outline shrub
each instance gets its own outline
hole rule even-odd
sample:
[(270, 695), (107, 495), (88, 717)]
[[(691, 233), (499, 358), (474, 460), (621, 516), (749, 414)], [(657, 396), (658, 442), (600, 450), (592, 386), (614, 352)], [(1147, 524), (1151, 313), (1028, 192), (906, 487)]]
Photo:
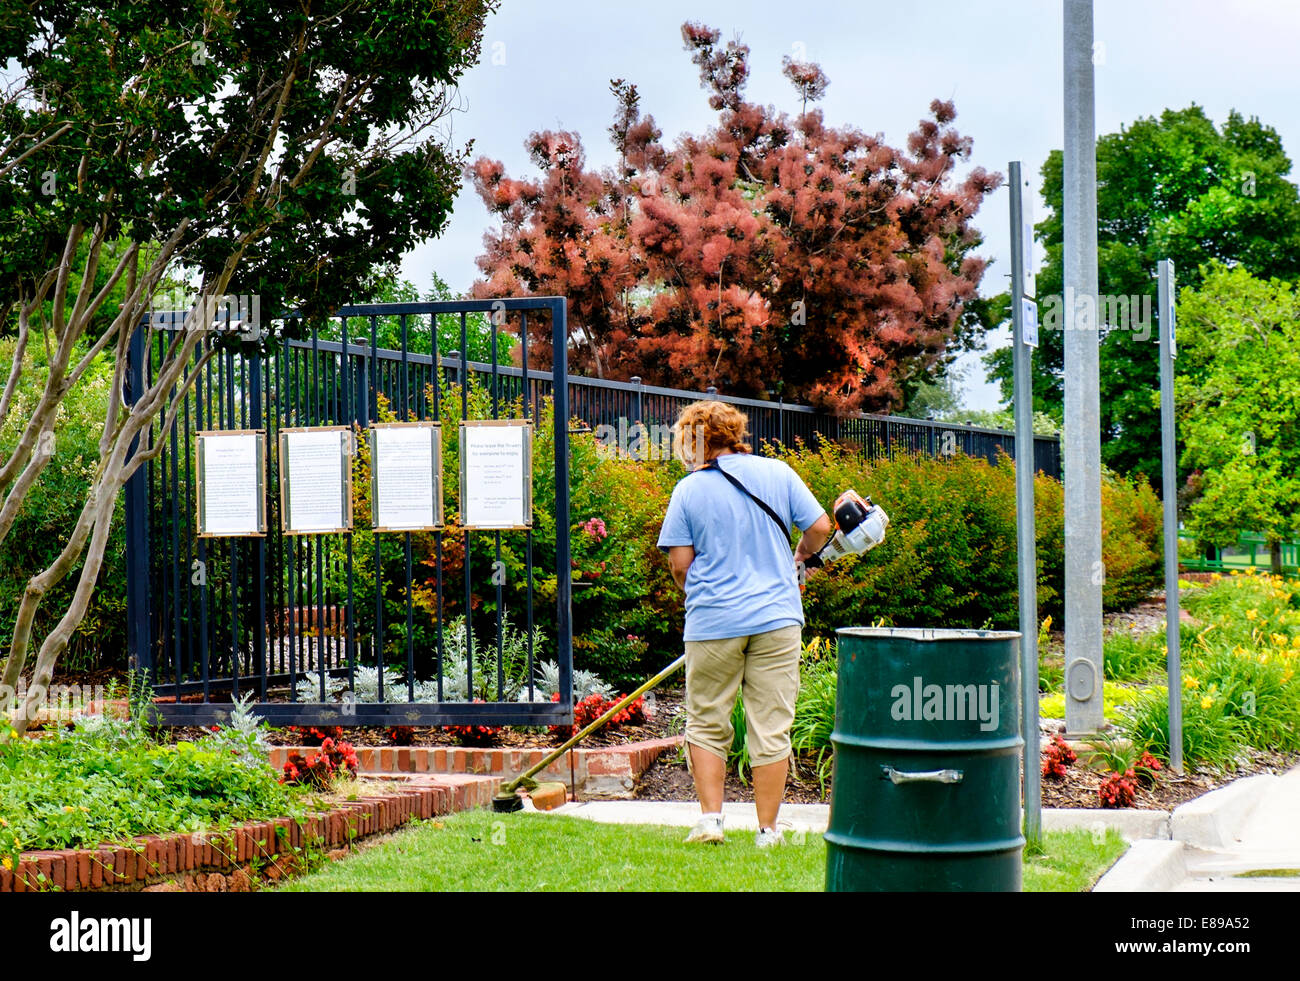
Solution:
[(1120, 631), (1106, 637), (1103, 643), (1104, 672), (1106, 678), (1118, 681), (1143, 681), (1164, 671), (1166, 659), (1164, 632), (1139, 634), (1132, 631)]
[(1098, 790), (1100, 805), (1104, 808), (1120, 808), (1132, 806), (1135, 800), (1136, 790), (1136, 780), (1132, 770), (1125, 773), (1111, 773), (1102, 782)]
[[(815, 450), (803, 447), (782, 454), (819, 499), (828, 503), (849, 486), (873, 498), (891, 515), (890, 531), (883, 544), (863, 555), (847, 557), (809, 577), (806, 590), (809, 629), (827, 636), (839, 626), (881, 620), (898, 626), (1013, 627), (1018, 623), (1014, 465), (1005, 455), (995, 464), (961, 455), (938, 459), (898, 452), (890, 459), (866, 460), (827, 441)], [(1130, 605), (1134, 597), (1145, 597), (1159, 582), (1159, 507), (1148, 486), (1108, 477), (1106, 494), (1109, 505), (1103, 554), (1108, 582), (1102, 595), (1107, 609)], [(1063, 587), (1063, 496), (1060, 483), (1041, 475), (1035, 478), (1039, 616), (1060, 616)]]
[(261, 726), (254, 721), (246, 727), (223, 726), (199, 739), (172, 744), (158, 744), (140, 717), (86, 716), (69, 729), (56, 729), (42, 737), (0, 742), (0, 855), (12, 859), (22, 850), (91, 846), (130, 839), (137, 835), (175, 831), (198, 832), (234, 821), (260, 819), (296, 813), (295, 796), (282, 784), (260, 748)]
[(415, 727), (411, 726), (393, 726), (388, 729), (386, 734), (388, 739), (393, 745), (400, 746), (410, 746), (414, 744), (415, 740)]
[[(467, 724), (445, 726), (444, 731), (451, 733), (459, 745), (469, 747), (490, 747), (498, 744), (502, 726), (496, 726)], [(480, 698), (474, 702), (483, 702)]]
[[(1226, 768), (1239, 756), (1245, 743), (1245, 734), (1237, 717), (1227, 711), (1222, 698), (1207, 701), (1201, 697), (1190, 697), (1185, 689), (1182, 699), (1183, 725), (1183, 758), (1188, 765), (1205, 764), (1218, 768)], [(1119, 731), (1137, 745), (1148, 747), (1158, 757), (1168, 760), (1170, 747), (1167, 693), (1161, 688), (1154, 687), (1146, 690), (1124, 714), (1118, 724)]]
[(631, 633), (624, 634), (608, 628), (594, 628), (574, 639), (574, 667), (591, 671), (619, 686), (632, 687), (639, 683), (649, 645), (643, 638)]
[(1077, 755), (1060, 736), (1056, 734), (1046, 749), (1042, 753), (1042, 776), (1047, 779), (1062, 780), (1066, 777), (1068, 768), (1072, 764), (1077, 761)]
[(342, 726), (312, 726), (304, 727), (291, 725), (287, 727), (287, 731), (298, 736), (302, 744), (306, 746), (320, 746), (327, 740), (339, 741), (344, 735)]
[(831, 739), (834, 728), (838, 676), (834, 645), (823, 648), (818, 638), (813, 638), (805, 648), (799, 688), (791, 734), (792, 747), (795, 752), (814, 755), (814, 770), (824, 798), (833, 763), (833, 747)]
[[(596, 721), (626, 696), (620, 695), (607, 698), (601, 693), (597, 692), (588, 695), (577, 702), (574, 708), (574, 724), (570, 726), (553, 725), (548, 727), (551, 732), (570, 737)], [(639, 696), (605, 722), (605, 728), (615, 729), (625, 725), (641, 725), (645, 724), (644, 696)], [(560, 700), (557, 692), (553, 697), (553, 701)]]
[(292, 785), (310, 786), (320, 790), (329, 790), (335, 782), (345, 775), (355, 776), (358, 770), (358, 762), (353, 746), (347, 742), (338, 742), (327, 736), (320, 745), (320, 752), (315, 755), (291, 754), (284, 766), (281, 782)]
[(1160, 763), (1146, 748), (1139, 753), (1136, 744), (1128, 740), (1103, 733), (1089, 740), (1088, 744), (1091, 751), (1089, 765), (1100, 765), (1110, 772), (1136, 778), (1148, 786), (1156, 783), (1156, 773), (1163, 769)]

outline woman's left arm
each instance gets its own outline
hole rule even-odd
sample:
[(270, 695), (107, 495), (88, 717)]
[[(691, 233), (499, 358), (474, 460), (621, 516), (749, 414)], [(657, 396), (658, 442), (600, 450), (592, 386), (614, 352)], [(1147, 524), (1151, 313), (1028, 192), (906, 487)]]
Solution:
[(673, 546), (668, 549), (669, 563), (673, 577), (678, 586), (684, 590), (686, 578), (690, 567), (695, 557), (695, 551), (692, 545)]

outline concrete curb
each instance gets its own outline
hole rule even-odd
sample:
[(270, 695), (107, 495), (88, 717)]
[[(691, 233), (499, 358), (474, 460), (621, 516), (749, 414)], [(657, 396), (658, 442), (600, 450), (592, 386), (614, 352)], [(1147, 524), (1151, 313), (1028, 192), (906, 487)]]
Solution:
[(1129, 849), (1095, 885), (1092, 892), (1147, 892), (1168, 891), (1181, 884), (1186, 878), (1185, 846), (1183, 842), (1148, 839), (1134, 842)]
[(1272, 774), (1260, 774), (1235, 780), (1230, 784), (1186, 803), (1175, 809), (1171, 819), (1172, 838), (1193, 847), (1205, 849), (1218, 849), (1231, 848), (1238, 841), (1241, 830), (1263, 797), (1276, 785), (1280, 778)]
[(1120, 809), (1049, 808), (1042, 811), (1042, 826), (1044, 831), (1058, 831), (1078, 829), (1085, 829), (1096, 832), (1114, 829), (1126, 840), (1132, 842), (1143, 840), (1171, 840), (1171, 812), (1160, 810)]

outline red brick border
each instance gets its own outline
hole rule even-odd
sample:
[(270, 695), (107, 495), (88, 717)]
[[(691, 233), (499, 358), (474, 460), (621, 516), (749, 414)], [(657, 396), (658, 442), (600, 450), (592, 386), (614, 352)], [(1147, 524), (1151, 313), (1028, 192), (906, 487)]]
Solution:
[(288, 859), (305, 845), (334, 850), (366, 837), (391, 831), (414, 819), (423, 819), (489, 805), (501, 783), (500, 779), (453, 774), (412, 778), (405, 789), (343, 802), (326, 812), (307, 814), (301, 822), (285, 817), (245, 823), (223, 831), (192, 834), (178, 833), (137, 837), (131, 844), (104, 845), (97, 848), (23, 852), (15, 870), (0, 868), (0, 893), (39, 891), (82, 891), (104, 889), (144, 890), (183, 875), (187, 886), (201, 877), (230, 872), (221, 889), (246, 890), (253, 876), (245, 866), (280, 856)]
[[(361, 772), (367, 774), (420, 773), (460, 773), (500, 777), (504, 780), (518, 775), (541, 761), (551, 750), (540, 748), (536, 749), (439, 747), (390, 747), (358, 746), (356, 751)], [(538, 779), (570, 783), (570, 755), (578, 793), (589, 797), (624, 798), (630, 796), (636, 780), (663, 752), (681, 746), (684, 737), (676, 736), (616, 746), (575, 748), (538, 775)], [(270, 761), (277, 770), (282, 768), (291, 753), (314, 754), (320, 751), (312, 747), (278, 746), (270, 750)]]

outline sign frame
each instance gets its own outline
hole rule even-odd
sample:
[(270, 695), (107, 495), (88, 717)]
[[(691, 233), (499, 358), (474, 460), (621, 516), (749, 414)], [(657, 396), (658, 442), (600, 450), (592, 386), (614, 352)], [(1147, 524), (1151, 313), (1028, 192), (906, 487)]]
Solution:
[(475, 524), (463, 523), (460, 528), (467, 531), (474, 530), (494, 531), (531, 530), (533, 526), (532, 450), (534, 425), (531, 419), (492, 419), (488, 420), (460, 420), (458, 428), (459, 445), (459, 477), (460, 518), (464, 523), (468, 512), (467, 477), (467, 436), (470, 429), (490, 427), (516, 427), (525, 430), (522, 445), (523, 512), (524, 523), (509, 525)]
[[(281, 531), (284, 536), (305, 536), (341, 533), (350, 533), (353, 529), (352, 496), (352, 462), (354, 457), (352, 431), (349, 426), (323, 426), (319, 427), (286, 427), (278, 431), (280, 501), (281, 509)], [(295, 529), (290, 526), (290, 509), (291, 493), (288, 462), (290, 437), (298, 433), (338, 432), (346, 435), (347, 441), (340, 440), (340, 458), (342, 493), (342, 514), (344, 522), (343, 527), (327, 528)]]
[[(196, 473), (196, 537), (202, 539), (235, 538), (264, 538), (268, 534), (266, 499), (266, 431), (262, 429), (241, 429), (237, 430), (201, 430), (195, 432)], [(255, 435), (255, 460), (258, 513), (258, 531), (226, 533), (205, 531), (205, 503), (206, 465), (204, 457), (204, 439), (211, 438)]]
[[(373, 423), (369, 428), (371, 511), (372, 531), (379, 533), (399, 533), (440, 531), (445, 529), (444, 485), (442, 473), (442, 423), (437, 421), (409, 421), (411, 422)], [(433, 492), (434, 525), (399, 526), (378, 524), (379, 478), (377, 431), (403, 428), (428, 430), (431, 440), (431, 481)]]

